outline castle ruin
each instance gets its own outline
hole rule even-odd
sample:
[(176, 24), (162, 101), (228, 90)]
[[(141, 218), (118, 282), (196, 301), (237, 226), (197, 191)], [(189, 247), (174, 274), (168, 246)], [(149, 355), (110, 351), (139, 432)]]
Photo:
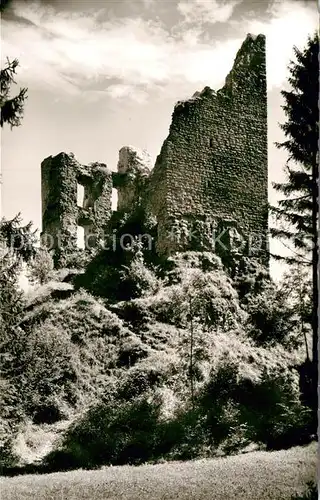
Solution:
[[(253, 36), (248, 34), (236, 56), (233, 67), (226, 79), (224, 87), (216, 92), (207, 87), (187, 101), (179, 102), (175, 105), (168, 137), (164, 142), (153, 169), (149, 155), (126, 146), (120, 150), (117, 172), (112, 172), (103, 164), (96, 163), (86, 166), (79, 165), (72, 154), (61, 153), (42, 162), (42, 207), (43, 235), (49, 235), (57, 255), (77, 246), (77, 226), (82, 226), (91, 239), (90, 247), (98, 241), (100, 229), (106, 225), (112, 214), (111, 196), (113, 187), (118, 191), (118, 210), (122, 212), (131, 211), (140, 206), (157, 221), (156, 249), (159, 254), (167, 255), (174, 251), (186, 249), (212, 249), (212, 234), (224, 234), (222, 242), (231, 250), (241, 241), (241, 252), (249, 252), (253, 237), (259, 240), (259, 255), (266, 255), (268, 220), (267, 109), (266, 72), (266, 54), (265, 39), (263, 35)], [(84, 185), (83, 206), (77, 207), (77, 184)]]

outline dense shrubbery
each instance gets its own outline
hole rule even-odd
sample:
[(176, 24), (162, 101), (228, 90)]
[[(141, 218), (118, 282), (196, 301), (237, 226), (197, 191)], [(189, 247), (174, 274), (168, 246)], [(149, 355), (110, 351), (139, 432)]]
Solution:
[(65, 268), (74, 269), (84, 269), (91, 262), (95, 255), (95, 252), (91, 251), (87, 251), (82, 249), (78, 249), (72, 253), (66, 255), (65, 258)]
[(76, 286), (85, 288), (91, 293), (96, 296), (105, 298), (110, 302), (115, 302), (123, 300), (127, 300), (147, 294), (155, 292), (159, 286), (159, 282), (152, 264), (146, 265), (143, 252), (141, 250), (141, 246), (138, 241), (133, 248), (124, 249), (120, 248), (115, 251), (109, 250), (103, 250), (94, 257), (87, 267), (83, 276), (79, 276), (76, 282)]
[(117, 365), (120, 337), (128, 334), (118, 317), (109, 311), (98, 301), (86, 293), (80, 291), (70, 299), (56, 302), (52, 301), (35, 308), (29, 315), (27, 328), (7, 331), (6, 344), (2, 343), (2, 363), (3, 389), (1, 393), (1, 420), (4, 434), (11, 423), (15, 422), (15, 427), (19, 426), (27, 419), (39, 424), (44, 423), (52, 423), (59, 420), (69, 418), (74, 412), (86, 407), (94, 401), (99, 401), (100, 396), (106, 393), (109, 384), (110, 388), (115, 380), (111, 370)]
[(154, 271), (145, 265), (144, 259), (142, 251), (138, 249), (134, 254), (132, 259), (128, 266), (123, 266), (123, 269), (120, 275), (121, 283), (121, 287), (125, 289), (127, 298), (130, 299), (152, 294), (156, 292), (160, 288), (160, 283)]
[[(70, 429), (60, 447), (47, 458), (51, 467), (91, 467), (106, 464), (139, 463), (160, 458), (173, 459), (189, 459), (198, 456), (226, 453), (235, 453), (250, 443), (256, 443), (269, 449), (278, 449), (306, 443), (309, 437), (307, 432), (309, 416), (299, 401), (297, 387), (292, 374), (286, 369), (282, 374), (279, 370), (268, 374), (261, 370), (261, 379), (253, 380), (240, 373), (237, 364), (225, 358), (216, 369), (211, 372), (208, 382), (198, 391), (193, 406), (188, 398), (169, 388), (172, 383), (169, 373), (143, 368), (129, 372), (126, 383), (108, 398), (107, 402), (92, 408)], [(168, 402), (171, 407), (168, 412)]]
[(49, 458), (49, 462), (63, 468), (86, 467), (93, 467), (108, 463), (118, 464), (129, 463), (137, 463), (151, 459), (154, 450), (158, 415), (158, 410), (156, 406), (148, 402), (145, 397), (137, 397), (131, 402), (117, 400), (96, 407), (92, 410), (73, 428), (69, 432), (62, 449), (52, 454)]
[[(299, 380), (290, 367), (299, 365), (303, 355), (297, 348), (301, 340), (297, 316), (282, 291), (272, 284), (264, 268), (257, 263), (243, 260), (228, 274), (218, 257), (208, 252), (188, 252), (174, 255), (158, 268), (138, 242), (132, 249), (98, 253), (87, 266), (84, 274), (76, 276), (76, 291), (68, 291), (69, 297), (64, 299), (49, 294), (47, 300), (33, 300), (26, 314), (22, 295), (17, 289), (15, 273), (12, 280), (3, 279), (0, 284), (4, 307), (0, 314), (7, 314), (6, 327), (2, 329), (2, 407), (1, 424), (3, 432), (13, 435), (27, 418), (36, 424), (51, 423), (79, 414), (60, 445), (48, 459), (52, 467), (91, 467), (105, 463), (137, 463), (161, 458), (176, 459), (235, 452), (253, 442), (270, 449), (305, 443), (310, 438), (309, 414), (299, 401)], [(9, 440), (3, 443), (7, 461), (14, 460)], [(82, 284), (88, 291), (79, 289)]]
[(266, 289), (258, 295), (251, 295), (247, 300), (246, 310), (249, 314), (248, 333), (258, 344), (271, 344), (275, 345), (280, 343), (292, 348), (296, 348), (298, 344), (302, 342), (303, 338), (298, 338), (299, 331), (297, 325), (297, 320), (291, 307), (288, 303), (286, 297), (281, 290), (277, 290), (275, 286)]
[(275, 285), (271, 280), (265, 268), (258, 262), (243, 257), (233, 275), (233, 286), (237, 291), (241, 307), (248, 313), (246, 328), (246, 333), (259, 345), (275, 345), (280, 344), (284, 345), (288, 348), (297, 348), (303, 341), (300, 329), (300, 319), (297, 313), (297, 307), (290, 299), (287, 288), (284, 286)]
[[(277, 449), (289, 447), (295, 444), (301, 444), (308, 436), (308, 426), (310, 419), (308, 411), (304, 408), (299, 400), (298, 382), (295, 374), (285, 368), (269, 370), (263, 366), (258, 379), (242, 375), (236, 363), (227, 362), (222, 364), (221, 368), (214, 374), (204, 390), (203, 405), (208, 408), (208, 422), (214, 433), (219, 423), (218, 417), (222, 411), (224, 416), (221, 421), (225, 431), (229, 433), (233, 428), (237, 433), (241, 426), (244, 431), (243, 436), (247, 441), (264, 444), (270, 449)], [(225, 414), (228, 404), (231, 405), (233, 421), (227, 423)]]
[[(34, 241), (34, 234), (31, 230), (31, 224), (22, 227), (20, 215), (9, 221), (2, 219), (0, 223), (0, 371), (1, 388), (0, 393), (0, 449), (2, 460), (7, 461), (15, 460), (11, 447), (12, 437), (16, 431), (24, 411), (16, 407), (16, 403), (20, 388), (13, 383), (12, 366), (16, 364), (24, 348), (23, 342), (20, 341), (24, 332), (19, 326), (24, 314), (26, 303), (24, 295), (18, 286), (19, 274), (23, 264), (30, 261), (35, 253), (33, 245)], [(19, 371), (23, 370), (23, 367), (19, 366)]]
[(62, 403), (73, 403), (76, 396), (74, 392), (74, 383), (77, 378), (73, 357), (74, 353), (68, 336), (60, 330), (48, 325), (44, 327), (37, 328), (29, 332), (17, 331), (15, 336), (11, 340), (11, 360), (5, 368), (6, 374), (16, 389), (15, 407), (19, 408), (36, 422), (40, 423), (45, 422), (49, 423), (61, 419), (63, 415)]
[(292, 500), (318, 500), (318, 492), (317, 485), (314, 483), (311, 482), (307, 484), (307, 489), (305, 493), (300, 495), (298, 494), (292, 496), (291, 499)]
[(202, 256), (194, 252), (188, 252), (170, 259), (170, 266), (165, 276), (163, 284), (158, 293), (153, 295), (148, 301), (149, 308), (156, 320), (182, 327), (186, 327), (190, 320), (191, 316), (201, 322), (203, 329), (220, 327), (226, 329), (235, 326), (245, 318), (245, 313), (240, 309), (237, 294), (233, 288), (231, 280), (226, 274), (222, 267), (221, 261), (217, 257), (206, 254)]
[(52, 256), (49, 251), (43, 248), (39, 248), (35, 255), (29, 264), (28, 269), (28, 277), (31, 283), (39, 284), (42, 285), (46, 283), (51, 279), (53, 274), (54, 264)]

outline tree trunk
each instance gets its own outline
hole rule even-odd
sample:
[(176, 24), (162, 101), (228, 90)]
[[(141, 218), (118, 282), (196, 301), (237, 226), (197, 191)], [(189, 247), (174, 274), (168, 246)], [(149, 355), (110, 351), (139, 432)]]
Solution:
[(317, 392), (318, 390), (318, 290), (319, 286), (318, 279), (318, 263), (319, 259), (318, 246), (318, 224), (319, 220), (318, 215), (318, 201), (319, 197), (318, 174), (318, 154), (317, 159), (314, 163), (312, 171), (312, 184), (313, 188), (312, 205), (312, 231), (313, 235), (312, 256), (312, 266), (313, 294), (312, 301), (312, 331), (313, 335), (312, 340), (312, 372), (311, 376), (312, 380), (313, 393), (312, 402), (312, 408), (317, 416), (318, 404)]
[(313, 241), (312, 255), (313, 279), (313, 297), (312, 320), (313, 342), (313, 362), (317, 368), (318, 362), (318, 259), (319, 261), (318, 252), (318, 189), (319, 191), (318, 182), (318, 166), (316, 161), (313, 167), (313, 189), (312, 212), (312, 219)]
[(302, 284), (301, 269), (300, 264), (298, 264), (298, 268), (299, 290), (300, 311), (300, 327), (302, 335), (304, 338), (305, 345), (306, 351), (306, 358), (308, 363), (310, 360), (309, 350), (308, 343), (307, 335), (305, 330), (304, 317), (304, 309), (305, 307), (303, 293), (302, 288)]

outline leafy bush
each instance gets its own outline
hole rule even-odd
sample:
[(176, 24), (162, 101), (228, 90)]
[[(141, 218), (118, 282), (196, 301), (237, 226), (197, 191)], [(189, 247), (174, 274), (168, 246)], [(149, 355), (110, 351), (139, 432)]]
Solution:
[(95, 254), (90, 250), (78, 249), (73, 252), (69, 254), (66, 254), (61, 261), (62, 264), (63, 262), (63, 267), (73, 269), (84, 269), (92, 260)]
[(291, 499), (292, 500), (318, 500), (318, 491), (317, 486), (315, 483), (309, 482), (307, 485), (307, 489), (305, 493), (300, 495), (298, 494), (292, 496)]
[(133, 331), (142, 332), (148, 329), (148, 323), (152, 321), (151, 312), (147, 301), (137, 299), (133, 299), (129, 301), (120, 301), (117, 305), (112, 307), (112, 309), (118, 316), (120, 318), (127, 323), (130, 324), (130, 327)]
[(16, 399), (15, 404), (17, 408), (23, 408), (25, 414), (30, 416), (40, 423), (53, 421), (61, 419), (61, 409), (56, 404), (62, 394), (65, 400), (71, 402), (74, 397), (73, 384), (77, 378), (72, 361), (73, 352), (70, 340), (62, 333), (53, 327), (49, 327), (26, 332), (19, 330), (11, 340), (10, 347), (7, 347), (7, 362), (4, 370), (6, 378), (13, 381), (15, 386), (19, 388), (15, 395)]
[(233, 430), (242, 426), (244, 441), (266, 444), (268, 449), (279, 449), (310, 442), (310, 413), (301, 403), (299, 399), (299, 388), (297, 378), (294, 374), (287, 370), (274, 370), (270, 372), (262, 368), (260, 378), (256, 380), (241, 376), (238, 364), (228, 361), (227, 357), (218, 368), (212, 373), (210, 381), (205, 387), (199, 403), (204, 410), (207, 418), (206, 422), (215, 443), (227, 438)]
[(43, 306), (34, 309), (26, 329), (17, 328), (7, 334), (6, 341), (2, 343), (2, 375), (6, 383), (4, 393), (6, 410), (11, 408), (9, 418), (15, 417), (21, 419), (28, 417), (39, 423), (44, 422), (48, 423), (64, 418), (77, 409), (85, 407), (106, 391), (107, 382), (111, 383), (113, 379), (112, 370), (116, 365), (119, 348), (117, 344), (120, 338), (128, 334), (121, 321), (116, 315), (105, 308), (103, 304), (84, 292), (79, 292), (70, 299), (46, 304), (45, 315), (43, 313)]
[(304, 339), (299, 338), (299, 320), (296, 313), (297, 307), (292, 305), (288, 299), (289, 295), (286, 287), (281, 286), (274, 284), (271, 280), (267, 269), (259, 262), (254, 259), (243, 257), (233, 271), (232, 277), (234, 288), (238, 291), (238, 295), (241, 307), (248, 313), (247, 324), (246, 328), (248, 335), (252, 338), (260, 345), (272, 345), (283, 344), (287, 347), (297, 348)]
[(244, 411), (253, 432), (253, 441), (266, 443), (267, 449), (281, 449), (308, 443), (311, 438), (311, 414), (308, 408), (302, 405), (299, 398), (299, 389), (297, 377), (291, 371), (283, 370), (283, 372), (270, 373), (262, 372), (261, 382), (251, 387), (242, 387), (243, 398), (246, 403)]
[(76, 289), (83, 288), (95, 297), (106, 298), (110, 301), (118, 301), (118, 293), (117, 285), (120, 281), (120, 277), (119, 258), (116, 252), (109, 250), (102, 250), (89, 261), (85, 268), (84, 273), (76, 277), (74, 281)]
[(36, 253), (32, 260), (29, 262), (28, 271), (28, 276), (29, 280), (33, 283), (38, 283), (42, 285), (46, 283), (51, 279), (54, 267), (54, 262), (52, 256), (48, 250), (41, 248)]
[[(189, 252), (178, 257), (177, 266), (170, 276), (167, 286), (163, 287), (158, 294), (154, 295), (150, 301), (150, 308), (157, 320), (181, 327), (185, 327), (189, 323), (191, 318), (197, 318), (202, 324), (204, 329), (214, 327), (220, 327), (226, 330), (244, 321), (245, 313), (240, 308), (236, 291), (232, 287), (231, 280), (223, 270), (219, 259), (213, 257), (200, 259), (199, 255), (195, 252)], [(203, 266), (207, 271), (203, 271), (197, 265)]]
[(241, 303), (247, 303), (248, 297), (257, 296), (270, 286), (271, 282), (270, 275), (267, 268), (254, 258), (250, 257), (242, 257), (229, 272), (231, 273), (233, 284), (238, 293)]
[(207, 252), (202, 252), (189, 251), (185, 252), (179, 252), (170, 257), (162, 264), (165, 269), (165, 278), (168, 284), (181, 283), (186, 270), (192, 268), (201, 270), (202, 272), (223, 271), (223, 266), (221, 260), (215, 253)]
[(166, 352), (152, 351), (149, 347), (146, 353), (144, 350), (144, 354), (136, 365), (129, 369), (127, 373), (123, 375), (123, 379), (119, 382), (118, 391), (120, 397), (126, 400), (130, 400), (135, 397), (144, 393), (153, 394), (155, 393), (157, 388), (169, 387), (176, 375), (181, 376), (181, 373), (179, 369), (177, 357), (173, 357), (170, 353)]
[(157, 406), (149, 402), (144, 395), (130, 402), (115, 399), (108, 403), (92, 408), (68, 433), (60, 449), (54, 452), (49, 456), (47, 461), (52, 467), (57, 466), (65, 469), (77, 467), (93, 467), (105, 464), (141, 463), (152, 458), (155, 446), (156, 432), (159, 410)]
[(188, 405), (180, 408), (170, 420), (160, 423), (157, 430), (158, 440), (158, 444), (155, 453), (156, 458), (163, 457), (170, 460), (189, 460), (201, 456), (209, 456), (213, 453), (210, 447), (210, 442), (207, 430), (204, 424), (204, 419), (202, 414), (197, 409)]
[(147, 265), (139, 242), (136, 242), (132, 248), (125, 249), (121, 247), (114, 250), (110, 249), (99, 252), (91, 261), (87, 266), (83, 275), (78, 277), (75, 281), (76, 286), (84, 288), (94, 295), (106, 298), (112, 302), (128, 300), (155, 292), (159, 287), (160, 284), (152, 264)]
[(128, 300), (154, 293), (159, 289), (160, 283), (154, 272), (146, 266), (144, 260), (142, 252), (140, 250), (136, 252), (128, 266), (124, 266), (120, 276), (122, 288), (126, 290), (126, 299)]
[(292, 309), (287, 302), (285, 297), (282, 292), (278, 290), (274, 286), (266, 289), (258, 295), (249, 296), (246, 308), (249, 315), (248, 322), (248, 334), (259, 344), (284, 344), (288, 347), (296, 348), (300, 344), (303, 339), (298, 339), (298, 335), (297, 320)]
[(119, 351), (118, 356), (118, 366), (122, 366), (129, 367), (133, 366), (137, 361), (142, 359), (148, 356), (148, 348), (138, 337), (129, 335), (131, 336), (126, 337), (120, 341)]

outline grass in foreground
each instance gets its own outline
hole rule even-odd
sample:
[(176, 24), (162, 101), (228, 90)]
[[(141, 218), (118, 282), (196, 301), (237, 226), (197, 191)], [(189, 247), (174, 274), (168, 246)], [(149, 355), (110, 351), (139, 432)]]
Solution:
[(200, 460), (185, 462), (175, 462), (155, 465), (108, 467), (93, 471), (76, 470), (78, 471), (39, 475), (20, 476), (13, 478), (3, 478), (1, 488), (2, 498), (8, 500), (92, 500), (165, 500), (169, 499), (182, 500), (253, 500), (290, 500), (294, 494), (302, 495), (307, 489), (306, 483), (316, 481), (317, 444), (313, 443), (308, 446), (273, 452), (256, 452), (225, 458)]

